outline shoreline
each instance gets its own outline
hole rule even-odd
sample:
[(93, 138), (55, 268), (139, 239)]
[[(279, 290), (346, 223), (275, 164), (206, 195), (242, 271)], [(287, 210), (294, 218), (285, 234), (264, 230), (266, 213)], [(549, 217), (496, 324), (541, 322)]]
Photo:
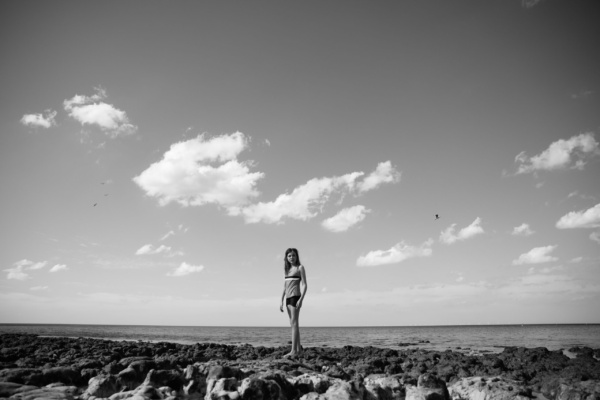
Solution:
[[(314, 346), (339, 348), (346, 345), (361, 346), (366, 344), (384, 348), (402, 350), (407, 347), (441, 351), (449, 349), (455, 351), (471, 351), (500, 353), (506, 347), (514, 346), (529, 347), (545, 347), (550, 350), (567, 349), (575, 346), (596, 348), (600, 346), (600, 325), (530, 325), (524, 327), (520, 326), (504, 327), (471, 327), (391, 328), (368, 327), (356, 328), (324, 328), (302, 327), (303, 343)], [(47, 336), (68, 337), (88, 337), (100, 339), (123, 340), (141, 340), (153, 342), (168, 341), (188, 345), (200, 342), (209, 342), (241, 345), (247, 343), (251, 345), (269, 347), (286, 345), (289, 341), (289, 328), (261, 328), (199, 327), (140, 326), (132, 325), (116, 326), (92, 325), (0, 325), (0, 333), (29, 333)]]
[[(206, 400), (233, 400), (246, 398), (256, 400), (310, 400), (339, 398), (331, 394), (339, 390), (349, 395), (348, 400), (408, 400), (417, 391), (439, 389), (443, 400), (450, 400), (450, 394), (463, 390), (462, 398), (476, 400), (483, 390), (499, 390), (516, 396), (554, 400), (562, 400), (555, 392), (564, 386), (583, 394), (600, 394), (600, 350), (583, 347), (568, 349), (577, 357), (569, 358), (561, 351), (551, 351), (545, 348), (505, 347), (502, 352), (472, 355), (450, 350), (441, 351), (420, 349), (399, 350), (369, 346), (319, 347), (305, 347), (303, 356), (292, 359), (282, 357), (290, 350), (289, 346), (271, 347), (214, 343), (179, 344), (171, 342), (121, 341), (88, 338), (46, 337), (30, 334), (1, 334), (0, 339), (0, 396), (18, 400), (34, 400), (41, 393), (33, 392), (31, 399), (18, 394), (33, 391), (51, 392), (54, 400), (91, 400), (103, 398), (114, 400), (148, 400), (202, 397)], [(243, 382), (277, 387), (281, 396), (275, 398), (253, 397), (245, 392), (250, 389)], [(154, 392), (146, 397), (138, 391), (153, 388)], [(363, 393), (359, 399), (351, 396), (352, 391)], [(479, 388), (479, 393), (465, 394), (474, 388)]]

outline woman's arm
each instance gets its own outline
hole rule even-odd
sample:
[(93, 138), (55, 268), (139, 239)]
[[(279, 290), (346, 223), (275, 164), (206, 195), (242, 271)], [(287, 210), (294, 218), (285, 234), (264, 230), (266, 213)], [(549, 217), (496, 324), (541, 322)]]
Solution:
[(307, 290), (307, 282), (305, 269), (303, 265), (300, 265), (299, 270), (300, 268), (301, 278), (300, 286), (301, 288), (301, 296), (297, 303), (297, 308), (300, 308), (301, 306)]

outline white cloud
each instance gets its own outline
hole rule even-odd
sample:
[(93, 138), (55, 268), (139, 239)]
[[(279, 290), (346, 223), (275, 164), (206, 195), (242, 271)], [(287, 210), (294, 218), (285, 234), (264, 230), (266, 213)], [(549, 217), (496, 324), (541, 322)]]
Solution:
[(47, 265), (47, 261), (44, 261), (40, 262), (30, 262), (32, 263), (28, 265), (27, 269), (34, 270), (42, 269), (43, 268)]
[(47, 265), (47, 261), (35, 262), (30, 260), (24, 259), (14, 263), (14, 267), (18, 267), (22, 269), (35, 270), (41, 269), (43, 268)]
[(599, 154), (598, 143), (595, 139), (593, 133), (584, 133), (570, 138), (566, 140), (562, 139), (552, 143), (547, 149), (538, 155), (529, 157), (523, 152), (519, 153), (515, 158), (515, 162), (519, 164), (517, 174), (528, 173), (540, 170), (553, 170), (570, 168), (583, 169), (586, 162), (586, 158), (595, 156)]
[(579, 256), (580, 257), (576, 257), (570, 260), (570, 263), (578, 263), (582, 261), (583, 259), (583, 257)]
[(529, 252), (521, 254), (517, 259), (513, 260), (512, 265), (536, 264), (550, 262), (558, 260), (557, 258), (550, 255), (550, 253), (558, 246), (546, 246), (542, 247), (537, 247), (530, 250)]
[(31, 278), (24, 270), (38, 270), (43, 268), (47, 265), (47, 261), (36, 262), (26, 259), (22, 259), (22, 260), (15, 262), (12, 267), (4, 270), (7, 272), (7, 279), (25, 280)]
[(184, 233), (187, 233), (189, 230), (189, 228), (184, 226), (185, 225), (181, 224), (179, 225), (178, 226), (178, 230)]
[(600, 227), (600, 202), (598, 204), (584, 211), (577, 211), (579, 212), (572, 211), (560, 218), (556, 225), (557, 228), (561, 229), (584, 228), (596, 228)]
[(333, 193), (338, 192), (350, 191), (355, 187), (356, 179), (364, 173), (355, 172), (338, 177), (313, 178), (306, 183), (296, 188), (289, 194), (287, 193), (279, 195), (274, 201), (268, 202), (261, 202), (241, 208), (231, 208), (229, 211), (231, 215), (243, 215), (247, 223), (255, 223), (259, 222), (270, 223), (279, 223), (285, 218), (290, 218), (304, 221), (312, 218), (317, 215)]
[(481, 218), (477, 217), (470, 225), (466, 227), (461, 229), (457, 234), (454, 233), (456, 224), (453, 224), (445, 230), (441, 232), (439, 240), (444, 243), (451, 244), (457, 241), (465, 240), (474, 236), (480, 234), (484, 233), (484, 231), (480, 224), (481, 224)]
[(64, 270), (68, 270), (68, 268), (66, 265), (62, 264), (56, 264), (56, 265), (52, 267), (49, 271), (50, 272), (58, 272)]
[(106, 134), (111, 137), (133, 134), (137, 131), (137, 126), (131, 124), (126, 113), (110, 104), (104, 102), (107, 96), (105, 90), (101, 88), (95, 88), (96, 94), (91, 96), (77, 95), (70, 99), (64, 100), (63, 104), (64, 108), (71, 117), (83, 125), (96, 125)]
[(181, 265), (171, 272), (167, 273), (167, 276), (178, 277), (189, 275), (189, 274), (202, 271), (204, 268), (204, 266), (196, 266), (188, 264), (184, 262)]
[(385, 183), (394, 183), (399, 182), (401, 177), (401, 173), (397, 171), (390, 161), (388, 161), (379, 163), (375, 170), (370, 174), (366, 177), (365, 177), (363, 181), (358, 184), (358, 190), (361, 192), (365, 192), (376, 188)]
[(600, 232), (592, 232), (589, 237), (591, 238), (589, 239), (600, 244)]
[(529, 236), (533, 234), (534, 232), (529, 226), (526, 222), (514, 228), (512, 232), (512, 235), (525, 236)]
[(387, 250), (377, 250), (371, 251), (364, 256), (360, 256), (357, 260), (356, 265), (360, 267), (369, 267), (382, 265), (399, 263), (410, 258), (419, 257), (427, 257), (432, 255), (431, 244), (432, 246), (434, 240), (430, 239), (418, 247), (409, 245), (402, 241), (391, 248)]
[(388, 161), (379, 164), (374, 172), (367, 176), (362, 182), (358, 179), (364, 175), (364, 172), (353, 172), (341, 176), (314, 178), (304, 184), (297, 187), (290, 193), (281, 194), (272, 202), (261, 202), (244, 207), (233, 207), (228, 210), (230, 215), (242, 215), (248, 223), (281, 223), (284, 218), (290, 218), (304, 221), (313, 218), (321, 212), (323, 207), (333, 194), (343, 195), (350, 194), (358, 195), (375, 188), (384, 183), (390, 183), (397, 182), (400, 174)]
[(45, 110), (43, 114), (40, 113), (36, 114), (24, 114), (20, 121), (23, 125), (36, 127), (49, 128), (56, 125), (55, 118), (58, 112), (49, 109)]
[(171, 236), (175, 234), (176, 233), (172, 230), (168, 232), (159, 239), (162, 241), (163, 241), (170, 237)]
[[(230, 135), (224, 135), (206, 139), (203, 134), (193, 139), (173, 144), (160, 161), (154, 163), (132, 180), (150, 196), (157, 198), (160, 205), (166, 205), (172, 202), (176, 202), (184, 206), (200, 206), (206, 204), (215, 204), (226, 207), (240, 206), (248, 203), (250, 199), (256, 197), (259, 193), (255, 188), (257, 181), (265, 175), (260, 172), (250, 173), (251, 163), (237, 161), (238, 155), (247, 148), (249, 139), (242, 132), (237, 132)], [(220, 163), (220, 165), (211, 165), (211, 163)]]
[(164, 253), (171, 253), (171, 248), (170, 246), (160, 245), (159, 247), (155, 248), (150, 244), (146, 244), (136, 251), (135, 255), (150, 255)]
[(322, 227), (332, 232), (342, 232), (346, 231), (351, 227), (365, 219), (366, 214), (371, 211), (362, 205), (358, 205), (343, 209), (334, 216), (327, 219), (322, 222)]
[(29, 275), (27, 273), (23, 272), (23, 267), (21, 266), (15, 266), (12, 268), (5, 269), (3, 270), (7, 272), (7, 279), (24, 280), (29, 279)]

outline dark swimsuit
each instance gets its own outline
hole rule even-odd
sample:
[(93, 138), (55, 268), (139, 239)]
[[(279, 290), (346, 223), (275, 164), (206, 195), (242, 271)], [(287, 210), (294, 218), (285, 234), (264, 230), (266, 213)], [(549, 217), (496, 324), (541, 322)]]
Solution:
[(299, 287), (301, 279), (300, 275), (285, 276), (286, 288), (286, 306), (289, 305), (296, 307), (297, 303), (300, 298), (300, 289)]
[(296, 307), (297, 305), (297, 303), (301, 296), (292, 296), (294, 297), (290, 297), (286, 298), (286, 306), (289, 305)]

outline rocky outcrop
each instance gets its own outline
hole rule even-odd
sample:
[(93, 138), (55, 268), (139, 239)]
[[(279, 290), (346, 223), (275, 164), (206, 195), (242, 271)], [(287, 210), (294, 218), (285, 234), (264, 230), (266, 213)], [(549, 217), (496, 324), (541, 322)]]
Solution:
[(185, 398), (191, 400), (468, 400), (527, 400), (542, 394), (547, 400), (600, 400), (600, 363), (597, 350), (586, 348), (569, 349), (577, 357), (571, 358), (558, 351), (509, 347), (500, 353), (477, 355), (451, 351), (428, 351), (417, 349), (394, 350), (371, 347), (306, 348), (301, 359), (283, 359), (289, 347), (264, 348), (246, 345), (236, 346), (209, 343), (190, 345), (167, 343), (125, 342), (79, 338), (44, 338), (31, 335), (0, 335), (0, 397), (16, 400), (54, 399), (59, 400), (172, 400)]

